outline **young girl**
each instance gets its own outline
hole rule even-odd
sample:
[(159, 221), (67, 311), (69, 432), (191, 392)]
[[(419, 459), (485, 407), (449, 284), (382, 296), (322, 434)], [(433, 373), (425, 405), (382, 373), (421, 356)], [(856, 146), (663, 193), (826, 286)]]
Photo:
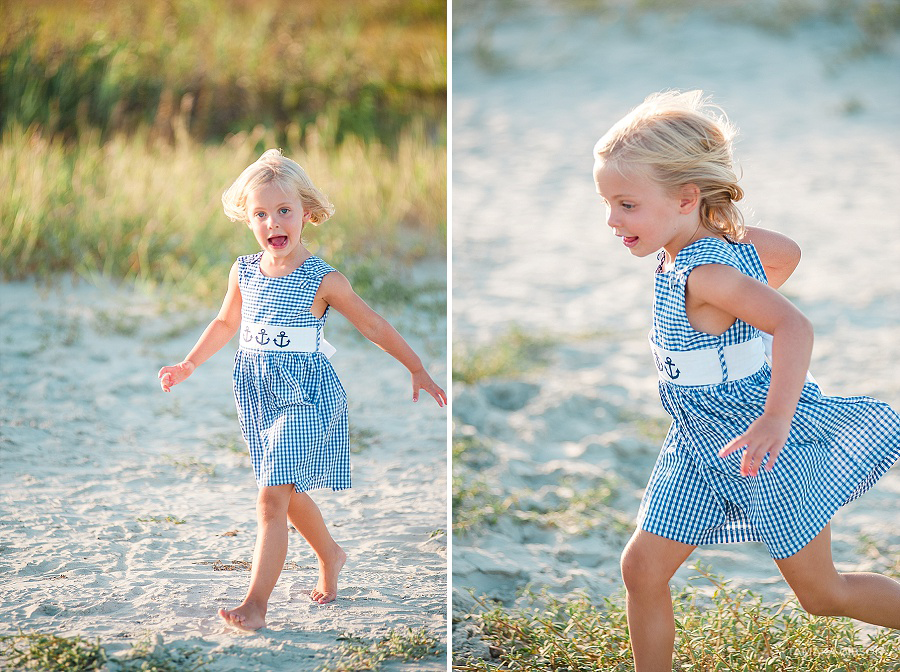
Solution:
[(321, 223), (333, 214), (333, 207), (299, 165), (271, 149), (245, 170), (221, 198), (228, 218), (247, 223), (263, 251), (238, 258), (232, 267), (222, 308), (181, 364), (163, 367), (158, 375), (163, 391), (183, 381), (240, 331), (233, 376), (234, 392), (243, 435), (248, 445), (259, 490), (257, 502), (258, 530), (247, 597), (236, 609), (218, 611), (227, 624), (246, 630), (264, 628), (267, 603), (285, 561), (288, 541), (287, 519), (297, 529), (315, 551), (319, 568), (318, 582), (310, 595), (320, 605), (336, 599), (338, 575), (347, 555), (332, 538), (316, 505), (306, 492), (320, 488), (344, 489), (350, 487), (349, 445), (346, 395), (328, 359), (334, 351), (322, 334), (330, 306), (345, 316), (363, 335), (402, 363), (411, 373), (414, 402), (423, 388), (442, 407), (446, 402), (445, 393), (430, 377), (416, 354), (394, 328), (356, 295), (345, 277), (306, 249), (301, 237), (306, 222)]
[[(607, 208), (609, 227), (635, 257), (659, 252), (650, 343), (660, 381), (660, 397), (673, 421), (649, 481), (638, 513), (638, 528), (623, 552), (621, 567), (627, 594), (627, 618), (637, 671), (671, 670), (675, 631), (668, 580), (699, 544), (763, 541), (805, 610), (813, 614), (848, 616), (877, 625), (900, 628), (900, 582), (872, 573), (837, 573), (831, 558), (829, 522), (837, 509), (867, 491), (900, 455), (900, 417), (889, 406), (869, 397), (826, 397), (807, 375), (813, 340), (811, 323), (774, 289), (787, 279), (800, 257), (790, 240), (771, 232), (745, 228), (735, 202), (743, 196), (732, 167), (731, 143), (736, 130), (696, 91), (653, 94), (608, 131), (594, 147), (594, 180)], [(770, 365), (761, 334), (772, 335)]]

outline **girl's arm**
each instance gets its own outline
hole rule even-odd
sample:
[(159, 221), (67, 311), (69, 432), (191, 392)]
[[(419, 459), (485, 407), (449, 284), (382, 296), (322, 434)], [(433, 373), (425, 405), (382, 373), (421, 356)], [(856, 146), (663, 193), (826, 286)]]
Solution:
[(338, 272), (331, 272), (323, 278), (317, 295), (343, 315), (369, 340), (396, 359), (408, 369), (411, 375), (413, 391), (413, 401), (417, 401), (421, 388), (429, 393), (441, 407), (447, 403), (446, 393), (431, 378), (426, 371), (420, 359), (404, 339), (388, 322), (365, 303), (353, 290), (347, 278)]
[(687, 287), (693, 305), (708, 304), (768, 333), (773, 335), (772, 377), (763, 415), (751, 424), (747, 431), (727, 444), (719, 453), (722, 458), (746, 447), (741, 463), (741, 475), (756, 475), (766, 454), (771, 455), (765, 467), (770, 471), (787, 439), (792, 419), (804, 385), (812, 351), (813, 331), (811, 323), (797, 308), (775, 290), (729, 266), (718, 264), (697, 266), (689, 275)]
[(165, 392), (169, 392), (171, 387), (187, 379), (193, 371), (229, 342), (240, 327), (242, 300), (238, 283), (238, 269), (236, 261), (230, 270), (226, 295), (217, 317), (209, 324), (185, 359), (177, 365), (163, 367), (158, 374), (161, 386)]
[(750, 242), (755, 246), (765, 271), (769, 286), (777, 289), (789, 278), (799, 263), (801, 254), (800, 247), (789, 237), (774, 231), (753, 227), (747, 227), (745, 236), (742, 242)]

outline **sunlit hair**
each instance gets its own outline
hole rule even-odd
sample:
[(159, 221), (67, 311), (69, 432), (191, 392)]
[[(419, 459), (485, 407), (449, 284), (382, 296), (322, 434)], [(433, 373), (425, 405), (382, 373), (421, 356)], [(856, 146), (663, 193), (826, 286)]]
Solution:
[(287, 193), (295, 193), (299, 198), (305, 211), (310, 213), (309, 221), (314, 224), (319, 224), (333, 215), (334, 207), (325, 194), (315, 186), (303, 168), (293, 160), (283, 156), (280, 149), (270, 149), (263, 153), (259, 159), (245, 169), (230, 187), (223, 193), (222, 200), (225, 213), (232, 221), (247, 221), (246, 202), (250, 192), (268, 183), (274, 183)]
[(732, 143), (737, 131), (720, 108), (710, 103), (699, 90), (685, 92), (671, 91), (652, 94), (613, 126), (594, 146), (595, 161), (610, 167), (623, 176), (642, 176), (654, 180), (672, 194), (687, 184), (695, 184), (700, 192), (701, 203), (699, 212), (701, 224), (711, 232), (723, 234), (738, 242), (744, 235), (743, 215), (734, 203), (744, 197), (733, 168)]

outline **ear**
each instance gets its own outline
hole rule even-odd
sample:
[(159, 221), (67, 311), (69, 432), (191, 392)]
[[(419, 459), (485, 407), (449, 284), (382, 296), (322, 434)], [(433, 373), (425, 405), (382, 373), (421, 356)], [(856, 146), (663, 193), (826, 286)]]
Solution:
[(683, 214), (688, 214), (698, 207), (701, 201), (700, 189), (692, 182), (681, 187), (678, 194), (679, 202), (679, 211)]
[(305, 224), (309, 221), (311, 217), (311, 213), (308, 211), (303, 211), (302, 223)]

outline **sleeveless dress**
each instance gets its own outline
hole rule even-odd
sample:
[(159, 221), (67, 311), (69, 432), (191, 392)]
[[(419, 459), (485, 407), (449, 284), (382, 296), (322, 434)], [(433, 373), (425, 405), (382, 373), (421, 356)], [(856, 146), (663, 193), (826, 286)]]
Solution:
[[(807, 379), (786, 442), (771, 472), (761, 468), (755, 477), (740, 476), (741, 450), (721, 459), (717, 453), (762, 415), (771, 378), (771, 368), (765, 361), (755, 373), (741, 379), (709, 385), (683, 386), (660, 379), (659, 388), (662, 404), (673, 420), (640, 505), (638, 527), (660, 536), (693, 545), (749, 541), (763, 541), (774, 559), (788, 558), (804, 547), (823, 529), (839, 508), (864, 493), (900, 458), (900, 416), (888, 405), (870, 397), (825, 397), (815, 383)], [(718, 350), (724, 380), (728, 380), (723, 349), (760, 336), (758, 329), (738, 320), (720, 337), (693, 330), (685, 311), (685, 287), (690, 271), (702, 264), (725, 264), (766, 283), (764, 270), (754, 247), (707, 236), (680, 250), (670, 271), (663, 271), (662, 262), (655, 278), (653, 329), (649, 337), (660, 348), (676, 352), (712, 348)]]
[[(321, 488), (344, 489), (351, 487), (347, 404), (345, 391), (324, 352), (285, 352), (257, 351), (240, 348), (234, 357), (233, 388), (243, 436), (248, 446), (258, 487), (293, 484), (297, 493)], [(320, 319), (311, 314), (310, 307), (323, 277), (335, 269), (313, 255), (288, 276), (267, 278), (259, 269), (262, 253), (237, 258), (243, 322), (289, 327), (315, 327), (316, 345), (320, 346), (328, 309)]]

